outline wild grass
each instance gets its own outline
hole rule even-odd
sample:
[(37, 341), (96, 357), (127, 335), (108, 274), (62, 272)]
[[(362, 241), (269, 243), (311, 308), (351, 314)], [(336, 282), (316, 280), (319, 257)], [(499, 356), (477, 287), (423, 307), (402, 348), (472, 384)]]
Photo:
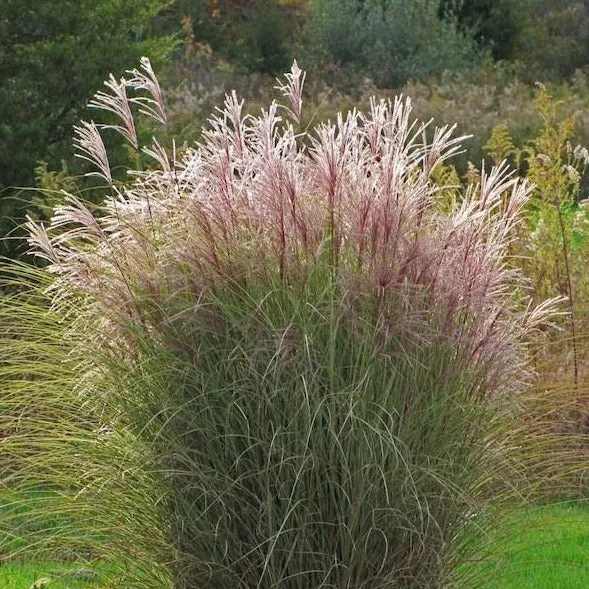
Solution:
[(179, 155), (154, 143), (143, 148), (159, 168), (134, 173), (135, 181), (122, 185), (113, 180), (100, 132), (115, 130), (139, 146), (133, 116), (136, 108), (165, 122), (163, 98), (148, 61), (128, 81), (111, 79), (92, 105), (119, 115), (120, 125), (80, 125), (77, 142), (83, 156), (93, 160), (112, 194), (97, 211), (68, 194), (47, 225), (29, 222), (32, 251), (50, 264), (36, 272), (23, 265), (6, 269), (0, 333), (8, 356), (1, 368), (4, 392), (0, 400), (0, 447), (6, 490), (21, 497), (42, 491), (42, 500), (28, 501), (28, 519), (23, 523), (18, 504), (1, 517), (4, 560), (64, 558), (64, 552), (120, 567), (119, 586), (197, 588), (441, 587), (453, 580), (457, 564), (475, 549), (481, 529), (470, 522), (495, 497), (522, 496), (527, 479), (518, 470), (519, 454), (500, 437), (507, 422), (520, 411), (516, 395), (533, 381), (524, 345), (554, 312), (555, 300), (532, 307), (521, 296), (521, 277), (508, 260), (509, 246), (531, 189), (502, 165), (489, 171), (446, 212), (437, 199), (444, 186), (436, 185), (432, 172), (461, 147), (449, 127), (433, 130), (428, 143), (425, 126), (410, 121), (410, 101), (372, 101), (370, 113), (351, 112), (308, 133), (300, 130), (304, 73), (295, 65), (279, 88), (288, 103), (273, 103), (257, 117), (243, 115), (243, 104), (233, 93), (210, 122), (200, 145)]
[[(124, 569), (133, 568), (133, 579), (140, 579), (151, 561), (163, 527), (147, 523), (155, 517), (157, 498), (149, 473), (149, 455), (136, 439), (122, 428), (112, 432), (104, 428), (105, 399), (84, 397), (80, 391), (80, 366), (88, 366), (87, 359), (78, 356), (74, 307), (67, 314), (63, 305), (59, 312), (52, 308), (46, 290), (49, 284), (43, 271), (22, 265), (3, 268), (0, 334), (3, 350), (0, 374), (2, 384), (0, 432), (2, 485), (0, 489), (0, 557), (4, 563), (26, 562), (101, 563), (123, 569), (115, 580), (101, 579), (102, 564), (97, 570), (97, 576), (106, 586), (134, 586)], [(150, 546), (146, 563), (145, 540)]]

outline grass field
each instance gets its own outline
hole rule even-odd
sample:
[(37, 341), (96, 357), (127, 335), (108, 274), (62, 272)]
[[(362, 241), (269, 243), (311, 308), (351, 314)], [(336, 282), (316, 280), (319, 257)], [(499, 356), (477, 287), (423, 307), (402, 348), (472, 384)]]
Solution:
[(530, 508), (521, 512), (504, 527), (490, 543), (488, 551), (489, 556), (481, 562), (469, 565), (475, 578), (483, 580), (483, 584), (479, 586), (485, 589), (583, 589), (589, 587), (589, 509), (587, 505), (571, 504), (562, 504)]
[(88, 589), (97, 585), (95, 581), (99, 578), (94, 567), (70, 563), (66, 565), (61, 563), (55, 562), (51, 563), (9, 563), (0, 566), (0, 588), (5, 589), (42, 589), (46, 587), (53, 589)]

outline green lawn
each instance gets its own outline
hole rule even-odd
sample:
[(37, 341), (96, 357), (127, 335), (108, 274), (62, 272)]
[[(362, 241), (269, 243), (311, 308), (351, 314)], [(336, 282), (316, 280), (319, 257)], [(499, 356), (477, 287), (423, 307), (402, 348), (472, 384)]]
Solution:
[(589, 506), (561, 504), (527, 509), (519, 513), (492, 542), (489, 548), (489, 557), (482, 562), (468, 566), (470, 572), (477, 573), (475, 577), (484, 581), (482, 585), (476, 584), (484, 589), (584, 589), (589, 588)]
[(50, 589), (89, 589), (96, 586), (97, 572), (93, 566), (70, 563), (66, 565), (61, 563), (7, 563), (0, 566), (0, 588), (5, 589), (42, 589), (46, 587)]
[[(57, 557), (53, 560), (45, 562), (28, 561), (23, 536), (59, 536), (59, 532), (72, 525), (66, 515), (57, 512), (53, 503), (56, 494), (49, 491), (37, 491), (25, 493), (12, 493), (4, 489), (0, 493), (0, 531), (3, 535), (0, 539), (0, 556), (4, 555), (5, 560), (0, 559), (0, 589), (80, 589), (97, 587), (104, 576), (113, 572), (113, 567), (108, 567), (104, 562), (90, 562), (69, 551), (61, 550), (66, 556), (61, 562)], [(42, 513), (47, 513), (46, 517), (40, 518)], [(8, 558), (9, 554), (16, 555)]]

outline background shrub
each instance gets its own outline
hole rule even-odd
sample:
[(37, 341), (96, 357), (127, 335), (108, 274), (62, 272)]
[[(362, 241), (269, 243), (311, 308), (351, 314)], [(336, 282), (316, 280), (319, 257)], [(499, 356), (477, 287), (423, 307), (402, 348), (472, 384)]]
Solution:
[(156, 19), (161, 30), (169, 32), (182, 32), (184, 45), (178, 56), (189, 62), (199, 58), (199, 53), (222, 63), (225, 68), (235, 68), (243, 73), (270, 73), (276, 75), (287, 69), (292, 61), (292, 51), (294, 42), (299, 32), (304, 2), (273, 0), (243, 0), (235, 2), (221, 3), (215, 0), (195, 3), (189, 0), (178, 0)]
[(527, 17), (527, 11), (530, 7), (528, 0), (441, 0), (439, 10), (440, 17), (458, 21), (459, 28), (467, 35), (473, 36), (480, 45), (488, 47), (491, 51), (492, 57), (496, 60), (512, 59), (514, 55), (516, 44), (523, 33)]
[(577, 0), (529, 0), (526, 21), (517, 42), (513, 57), (523, 62), (526, 66), (529, 81), (545, 80), (568, 79), (580, 68), (587, 64), (589, 57), (587, 25), (589, 21), (589, 12), (586, 2)]
[(307, 29), (311, 60), (327, 62), (346, 68), (355, 69), (372, 78), (380, 86), (396, 89), (410, 79), (423, 80), (430, 76), (440, 76), (444, 71), (465, 72), (479, 65), (484, 60), (483, 52), (478, 50), (472, 38), (459, 31), (456, 21), (452, 18), (440, 19), (438, 12), (439, 4), (431, 0), (420, 0), (408, 3), (397, 0), (367, 0), (361, 3), (354, 0), (319, 0), (312, 3)]
[[(13, 188), (27, 188), (34, 185), (36, 168), (41, 160), (46, 161), (51, 169), (62, 169), (62, 159), (72, 160), (72, 126), (81, 117), (88, 97), (99, 89), (107, 70), (121, 75), (127, 63), (137, 61), (142, 54), (150, 55), (156, 63), (162, 64), (174, 45), (170, 37), (153, 38), (150, 33), (152, 20), (165, 3), (160, 0), (111, 1), (107, 0), (71, 2), (67, 0), (47, 2), (36, 0), (3, 0), (0, 22), (0, 110), (2, 117), (0, 134), (0, 236), (5, 237), (23, 220), (33, 193), (16, 193)], [(2, 239), (0, 254), (15, 256), (14, 241)]]

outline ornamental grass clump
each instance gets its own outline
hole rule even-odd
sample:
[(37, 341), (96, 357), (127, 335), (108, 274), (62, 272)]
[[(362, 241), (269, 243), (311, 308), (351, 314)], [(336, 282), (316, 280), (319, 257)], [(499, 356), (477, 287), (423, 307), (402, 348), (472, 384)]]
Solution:
[[(492, 438), (506, 406), (513, 411), (512, 395), (529, 383), (524, 343), (553, 310), (550, 302), (534, 308), (513, 297), (520, 280), (506, 253), (531, 189), (502, 165), (482, 174), (479, 187), (471, 187), (448, 213), (438, 202), (432, 171), (461, 148), (451, 126), (430, 130), (411, 120), (410, 100), (372, 101), (369, 113), (351, 112), (312, 130), (299, 129), (304, 73), (295, 65), (279, 88), (289, 105), (272, 104), (258, 116), (243, 116), (243, 103), (232, 93), (211, 120), (200, 144), (181, 153), (166, 150), (156, 141), (142, 150), (156, 162), (152, 169), (135, 171), (129, 183), (114, 182), (100, 133), (115, 130), (137, 146), (134, 113), (137, 109), (166, 124), (163, 97), (147, 59), (129, 80), (109, 80), (107, 93), (99, 93), (91, 105), (119, 116), (117, 124), (83, 123), (76, 131), (80, 155), (92, 161), (112, 193), (96, 211), (69, 194), (47, 225), (29, 222), (31, 252), (49, 262), (41, 277), (24, 280), (47, 301), (41, 306), (61, 330), (54, 343), (67, 364), (67, 378), (51, 390), (76, 409), (60, 423), (59, 413), (24, 411), (23, 395), (36, 390), (32, 403), (42, 405), (43, 371), (12, 370), (2, 405), (0, 450), (22, 435), (33, 449), (37, 436), (47, 441), (51, 465), (41, 478), (28, 468), (30, 458), (16, 442), (6, 483), (14, 492), (38, 487), (45, 479), (61, 498), (70, 498), (72, 516), (104, 509), (100, 529), (83, 535), (95, 554), (121, 565), (125, 586), (195, 588), (441, 587), (451, 580), (466, 523), (484, 504), (510, 457)], [(17, 357), (21, 339), (13, 333), (11, 349)], [(126, 553), (134, 535), (141, 539), (135, 552)], [(75, 447), (76, 469), (66, 462)], [(83, 433), (67, 437), (72, 423)]]

